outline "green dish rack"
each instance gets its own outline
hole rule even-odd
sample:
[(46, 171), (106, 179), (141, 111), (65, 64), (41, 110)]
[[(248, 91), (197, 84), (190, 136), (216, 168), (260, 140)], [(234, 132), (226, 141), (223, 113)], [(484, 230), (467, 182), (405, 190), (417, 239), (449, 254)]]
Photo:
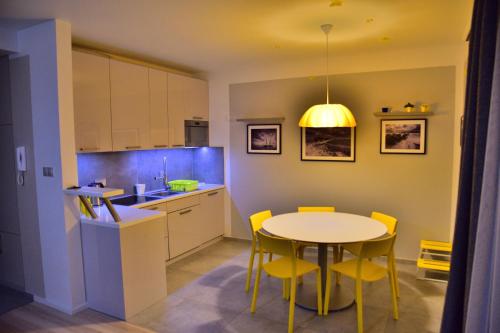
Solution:
[(198, 181), (194, 180), (175, 180), (173, 181), (169, 181), (168, 183), (170, 187), (170, 190), (174, 192), (186, 192), (193, 191), (198, 189)]

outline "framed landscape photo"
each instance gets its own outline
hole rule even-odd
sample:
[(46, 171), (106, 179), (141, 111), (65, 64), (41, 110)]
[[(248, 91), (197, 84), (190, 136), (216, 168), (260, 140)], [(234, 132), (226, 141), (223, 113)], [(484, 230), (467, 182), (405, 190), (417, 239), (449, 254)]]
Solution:
[(247, 153), (252, 154), (281, 154), (281, 124), (260, 125), (252, 125), (248, 124), (247, 127)]
[(301, 160), (308, 161), (340, 161), (355, 162), (355, 128), (347, 127), (315, 128), (306, 127), (301, 128)]
[(426, 154), (426, 131), (427, 133), (426, 119), (392, 119), (390, 120), (381, 120), (381, 126), (380, 153), (387, 154)]

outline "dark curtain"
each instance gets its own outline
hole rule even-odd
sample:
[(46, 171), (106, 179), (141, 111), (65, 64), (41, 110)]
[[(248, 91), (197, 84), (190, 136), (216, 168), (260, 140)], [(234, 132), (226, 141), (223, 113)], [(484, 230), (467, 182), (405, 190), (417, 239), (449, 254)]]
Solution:
[(461, 158), (459, 189), (450, 276), (447, 291), (442, 323), (441, 332), (448, 333), (464, 332), (474, 258), (474, 252), (477, 236), (478, 221), (483, 183), (483, 176), (492, 91), (493, 73), (494, 73), (499, 11), (498, 0), (476, 0), (474, 6), (470, 36), (465, 108)]

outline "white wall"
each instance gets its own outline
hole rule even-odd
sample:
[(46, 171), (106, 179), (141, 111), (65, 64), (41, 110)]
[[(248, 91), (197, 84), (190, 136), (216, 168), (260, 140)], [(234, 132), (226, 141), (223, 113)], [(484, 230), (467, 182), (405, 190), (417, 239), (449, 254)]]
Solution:
[[(451, 207), (451, 215), (449, 226), (452, 234), (455, 216), (460, 147), (459, 146), (459, 139), (460, 118), (463, 108), (465, 75), (464, 68), (466, 59), (465, 54), (466, 46), (465, 41), (463, 44), (453, 45), (443, 45), (431, 47), (385, 51), (381, 48), (380, 52), (367, 54), (363, 53), (348, 56), (336, 57), (333, 49), (330, 74), (354, 73), (447, 66), (456, 66), (455, 109), (453, 161), (452, 174), (453, 172)], [(278, 79), (310, 76), (311, 78), (324, 77), (324, 56), (319, 54), (317, 59), (304, 59), (303, 61), (290, 63), (285, 60), (281, 63), (249, 65), (237, 71), (213, 73), (208, 74), (210, 90), (211, 143), (225, 147), (225, 161), (226, 183), (229, 195), (226, 207), (226, 235), (231, 236), (231, 219), (230, 206), (232, 188), (229, 177), (231, 173), (231, 164), (228, 156), (230, 148), (229, 135), (230, 122), (229, 97), (229, 84), (236, 83), (262, 81)], [(450, 235), (443, 235), (444, 239)]]
[[(67, 313), (72, 313), (82, 308), (85, 304), (83, 273), (78, 206), (74, 200), (65, 196), (62, 189), (78, 183), (74, 137), (72, 82), (71, 27), (69, 23), (58, 20), (52, 20), (18, 31), (18, 48), (20, 53), (29, 55), (30, 63), (31, 98), (33, 125), (34, 157), (34, 168), (36, 175), (36, 183), (45, 293), (45, 298), (35, 297), (38, 301), (43, 302)], [(42, 167), (53, 167), (54, 177), (43, 177)]]
[(3, 51), (9, 53), (13, 53), (17, 51), (17, 39), (15, 31), (13, 31), (5, 29), (0, 28), (0, 55), (2, 50)]

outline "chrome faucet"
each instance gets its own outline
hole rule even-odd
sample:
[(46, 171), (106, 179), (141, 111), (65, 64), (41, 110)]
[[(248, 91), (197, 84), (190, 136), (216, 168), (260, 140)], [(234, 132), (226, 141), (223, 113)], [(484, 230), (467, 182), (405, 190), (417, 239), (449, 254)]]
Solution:
[(167, 192), (170, 188), (170, 187), (168, 183), (167, 172), (167, 158), (165, 155), (163, 158), (163, 169), (164, 170), (160, 171), (160, 176), (154, 177), (155, 180), (159, 180), (163, 182), (164, 187)]

